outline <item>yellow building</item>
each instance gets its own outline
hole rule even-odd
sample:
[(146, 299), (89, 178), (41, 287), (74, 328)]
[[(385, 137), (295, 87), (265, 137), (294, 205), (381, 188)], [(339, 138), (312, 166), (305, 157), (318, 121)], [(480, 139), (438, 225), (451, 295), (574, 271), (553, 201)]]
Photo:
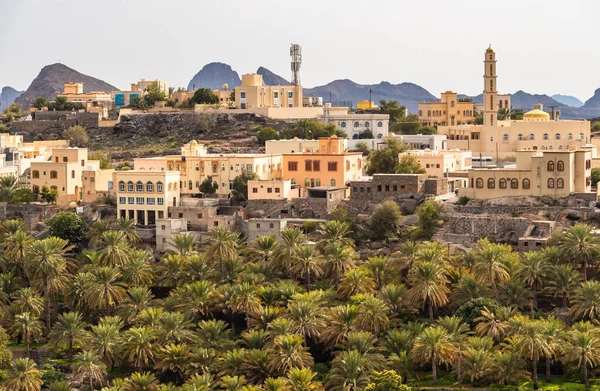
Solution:
[(379, 106), (375, 105), (373, 101), (366, 100), (364, 101), (357, 101), (356, 104), (356, 108), (359, 110), (375, 110), (379, 108)]
[(318, 151), (319, 147), (319, 140), (315, 140), (299, 139), (295, 137), (294, 139), (271, 140), (266, 141), (265, 146), (266, 154), (281, 154), (286, 153), (309, 152), (314, 152)]
[(253, 171), (262, 180), (282, 178), (282, 156), (278, 154), (267, 155), (263, 154), (207, 154), (205, 146), (194, 140), (182, 147), (182, 154), (169, 156), (134, 159), (134, 166), (136, 170), (170, 171), (176, 171), (180, 173), (181, 195), (191, 195), (200, 194), (200, 184), (209, 176), (218, 184), (217, 195), (221, 197), (228, 197), (231, 193), (231, 186), (235, 178), (245, 171)]
[(418, 163), (425, 169), (428, 176), (443, 177), (448, 173), (468, 170), (472, 168), (472, 156), (471, 151), (457, 150), (434, 150), (426, 149), (424, 150), (409, 150), (399, 154), (399, 158), (405, 155), (414, 156)]
[(82, 171), (82, 200), (84, 203), (96, 201), (99, 197), (108, 195), (113, 189), (113, 177), (114, 169), (86, 169)]
[(490, 168), (472, 169), (468, 171), (468, 187), (459, 189), (459, 196), (466, 196), (473, 199), (486, 199), (516, 196), (548, 196), (556, 198), (567, 196), (572, 193), (586, 193), (591, 191), (591, 181), (592, 151), (587, 149), (579, 150), (557, 151), (517, 151), (516, 156), (516, 168)]
[(85, 148), (53, 148), (51, 160), (42, 162), (36, 161), (31, 163), (31, 185), (32, 191), (38, 195), (44, 186), (57, 191), (58, 195), (56, 203), (59, 205), (67, 205), (72, 202), (77, 202), (82, 201), (82, 174), (84, 170), (93, 171), (99, 170), (100, 161), (88, 161), (88, 150)]
[(518, 150), (544, 151), (561, 150), (565, 151), (570, 148), (584, 146), (590, 139), (590, 122), (575, 120), (552, 120), (549, 114), (541, 110), (541, 106), (524, 114), (523, 120), (497, 120), (498, 100), (497, 88), (496, 59), (493, 49), (487, 48), (484, 59), (484, 92), (483, 125), (472, 125), (438, 126), (438, 134), (447, 136), (446, 148), (470, 150), (476, 155), (480, 154), (491, 155), (497, 158), (501, 158), (515, 155)]
[(301, 86), (264, 86), (262, 75), (261, 74), (246, 74), (242, 75), (242, 84), (235, 87), (235, 101), (238, 109), (261, 108), (299, 108), (303, 107), (303, 91)]
[(91, 102), (103, 102), (108, 104), (112, 102), (112, 98), (111, 94), (101, 91), (92, 91), (88, 93), (84, 93), (83, 88), (83, 83), (79, 82), (64, 82), (64, 88), (63, 93), (56, 95), (59, 96), (64, 97), (70, 102), (78, 102), (82, 103)]
[[(222, 108), (231, 108), (235, 107), (235, 103), (232, 99), (232, 94), (234, 94), (234, 91), (230, 89), (228, 84), (223, 84), (220, 90), (211, 90), (217, 96), (219, 105)], [(171, 98), (176, 104), (180, 104), (186, 102), (194, 96), (195, 91), (176, 91), (171, 94)]]
[(156, 84), (160, 87), (158, 88), (168, 95), (169, 89), (168, 81), (164, 80), (150, 80), (142, 79), (136, 83), (131, 83), (131, 87), (130, 91), (140, 93), (145, 92), (146, 89)]
[(117, 199), (117, 212), (119, 217), (124, 218), (134, 219), (138, 225), (145, 226), (151, 226), (156, 224), (156, 219), (162, 219), (168, 217), (168, 210), (169, 206), (178, 206), (180, 199), (180, 180), (179, 173), (175, 171), (141, 171), (131, 170), (129, 171), (115, 171), (113, 174), (113, 183), (116, 184), (115, 189), (115, 195)]
[(283, 179), (290, 180), (292, 184), (297, 184), (301, 187), (304, 195), (307, 188), (325, 186), (336, 186), (341, 187), (346, 185), (350, 181), (362, 178), (362, 153), (358, 152), (345, 152), (344, 143), (344, 139), (336, 137), (319, 138), (319, 152), (311, 152), (287, 154), (283, 154)]
[(464, 102), (459, 101), (456, 93), (451, 91), (447, 91), (441, 94), (441, 98), (439, 102), (423, 102), (418, 104), (418, 114), (419, 120), (422, 124), (432, 126), (444, 126), (448, 125), (452, 126), (457, 125), (474, 123), (474, 105), (472, 101)]
[(272, 200), (296, 198), (300, 196), (300, 187), (292, 185), (291, 180), (273, 179), (275, 180), (256, 180), (248, 181), (248, 200), (260, 200), (267, 199)]

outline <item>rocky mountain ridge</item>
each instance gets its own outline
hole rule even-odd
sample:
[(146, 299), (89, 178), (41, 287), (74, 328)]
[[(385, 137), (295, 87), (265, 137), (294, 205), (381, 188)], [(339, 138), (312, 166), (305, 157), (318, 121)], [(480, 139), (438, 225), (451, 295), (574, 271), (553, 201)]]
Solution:
[(10, 106), (14, 102), (16, 98), (23, 94), (23, 91), (18, 91), (15, 89), (9, 86), (4, 86), (0, 92), (0, 110), (2, 110)]

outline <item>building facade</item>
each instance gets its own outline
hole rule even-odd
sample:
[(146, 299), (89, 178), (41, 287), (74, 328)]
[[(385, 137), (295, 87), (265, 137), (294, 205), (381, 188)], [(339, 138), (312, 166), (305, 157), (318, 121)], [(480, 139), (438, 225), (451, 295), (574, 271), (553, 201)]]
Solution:
[(319, 145), (319, 140), (310, 140), (294, 138), (292, 139), (274, 140), (270, 140), (266, 141), (265, 146), (266, 154), (301, 153), (308, 152), (314, 152), (318, 151)]
[(254, 180), (248, 181), (248, 200), (255, 200), (266, 199), (273, 200), (295, 198), (300, 197), (300, 190), (299, 186), (293, 186), (290, 180), (276, 179), (278, 180)]
[(259, 108), (269, 107), (274, 108), (294, 108), (303, 107), (303, 91), (301, 86), (264, 86), (262, 75), (254, 74), (246, 74), (242, 75), (241, 85), (235, 87), (235, 102), (238, 109)]
[(439, 177), (443, 177), (450, 173), (468, 170), (472, 168), (472, 156), (471, 151), (459, 150), (432, 150), (427, 149), (423, 150), (409, 150), (399, 154), (399, 158), (405, 155), (414, 156), (418, 163), (425, 169), (428, 176)]
[(56, 94), (59, 96), (64, 97), (70, 102), (78, 102), (84, 104), (87, 102), (99, 102), (109, 104), (113, 101), (111, 95), (112, 94), (101, 91), (92, 91), (88, 93), (84, 93), (83, 87), (83, 83), (79, 82), (64, 82), (64, 88), (63, 93)]
[(447, 91), (441, 94), (441, 98), (439, 102), (426, 102), (418, 103), (418, 112), (419, 122), (424, 125), (433, 126), (444, 126), (448, 125), (452, 126), (457, 125), (474, 123), (474, 105), (472, 101), (460, 101), (456, 93), (451, 91)]

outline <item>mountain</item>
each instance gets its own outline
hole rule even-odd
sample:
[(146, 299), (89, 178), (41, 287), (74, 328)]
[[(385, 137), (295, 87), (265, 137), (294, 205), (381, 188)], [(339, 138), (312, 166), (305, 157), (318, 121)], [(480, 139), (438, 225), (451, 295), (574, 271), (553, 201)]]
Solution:
[(355, 105), (357, 101), (365, 100), (369, 100), (369, 90), (371, 90), (371, 100), (377, 102), (382, 99), (389, 100), (397, 100), (401, 105), (405, 105), (411, 113), (417, 112), (419, 102), (430, 101), (435, 101), (438, 99), (423, 88), (415, 84), (406, 82), (398, 84), (393, 84), (383, 81), (378, 84), (368, 85), (363, 85), (359, 84), (347, 79), (342, 80), (336, 80), (325, 85), (312, 88), (304, 88), (303, 96), (323, 97), (325, 102), (329, 102), (331, 93), (331, 101), (348, 104), (352, 103)]
[(578, 108), (584, 105), (579, 99), (573, 96), (567, 95), (557, 94), (555, 94), (550, 97), (553, 99), (564, 105), (576, 108)]
[(109, 93), (119, 89), (103, 81), (79, 72), (62, 64), (57, 63), (45, 66), (24, 93), (16, 99), (16, 102), (22, 104), (23, 108), (28, 108), (33, 101), (38, 96), (43, 96), (51, 100), (55, 99), (57, 93), (63, 92), (63, 82), (83, 82), (83, 86), (84, 92), (97, 91), (104, 91)]
[(0, 110), (2, 110), (8, 107), (14, 102), (16, 98), (23, 94), (23, 91), (18, 91), (11, 87), (7, 86), (6, 86), (4, 87), (3, 87), (0, 93)]
[(549, 96), (544, 94), (532, 94), (519, 90), (511, 95), (511, 104), (513, 108), (517, 109), (521, 109), (525, 111), (531, 110), (535, 105), (540, 103), (544, 105), (544, 110), (550, 110), (552, 106), (561, 107), (565, 107), (565, 105), (555, 100)]
[(213, 90), (220, 90), (223, 84), (228, 84), (229, 88), (232, 89), (236, 86), (240, 85), (241, 81), (238, 73), (233, 70), (230, 65), (218, 62), (214, 62), (205, 65), (190, 81), (187, 88), (190, 92), (200, 88), (209, 88)]
[(256, 72), (258, 74), (262, 75), (263, 79), (263, 84), (268, 86), (270, 85), (275, 86), (290, 85), (290, 82), (280, 76), (261, 66), (260, 66)]
[(582, 105), (583, 108), (590, 109), (595, 109), (600, 108), (600, 88), (595, 90), (594, 95), (585, 102), (586, 103)]

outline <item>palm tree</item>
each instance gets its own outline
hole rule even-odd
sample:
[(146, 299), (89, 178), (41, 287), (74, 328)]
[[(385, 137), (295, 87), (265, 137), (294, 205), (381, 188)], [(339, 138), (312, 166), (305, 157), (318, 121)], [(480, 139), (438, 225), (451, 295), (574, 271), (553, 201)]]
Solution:
[(486, 336), (491, 338), (497, 341), (501, 341), (504, 337), (507, 331), (507, 327), (504, 322), (500, 319), (491, 311), (485, 306), (481, 311), (481, 316), (474, 319), (475, 322), (477, 322), (475, 330), (479, 336)]
[(73, 366), (73, 377), (83, 383), (87, 380), (88, 385), (90, 390), (93, 390), (95, 381), (102, 384), (105, 376), (107, 375), (107, 368), (95, 351), (85, 350), (76, 356), (77, 361)]
[(334, 279), (334, 286), (336, 290), (339, 284), (340, 276), (347, 272), (355, 266), (355, 260), (357, 257), (353, 248), (338, 242), (330, 242), (325, 248), (323, 252), (325, 259), (325, 263), (323, 268), (326, 276)]
[(93, 245), (101, 241), (102, 234), (106, 232), (113, 230), (113, 223), (109, 220), (98, 220), (93, 222), (89, 227), (87, 235), (90, 245)]
[(20, 272), (29, 256), (35, 239), (28, 233), (20, 229), (15, 232), (10, 231), (6, 234), (2, 235), (3, 241), (1, 247), (4, 252), (6, 259), (11, 267), (10, 271), (17, 273)]
[(323, 387), (321, 383), (315, 380), (316, 373), (307, 368), (294, 367), (290, 369), (287, 373), (287, 382), (292, 391), (322, 391)]
[(11, 362), (10, 367), (7, 372), (7, 378), (3, 386), (6, 391), (40, 391), (41, 387), (43, 383), (42, 378), (42, 372), (37, 367), (34, 361), (28, 358), (17, 358)]
[(264, 262), (271, 265), (275, 256), (275, 251), (278, 243), (277, 238), (273, 235), (269, 235), (267, 236), (258, 236), (247, 248), (247, 253), (249, 261), (258, 262)]
[(188, 319), (182, 312), (173, 311), (175, 312), (167, 312), (161, 317), (158, 332), (159, 343), (162, 345), (173, 344), (190, 343), (196, 341), (196, 335), (192, 330), (195, 324)]
[[(131, 376), (126, 379), (122, 386), (124, 391), (159, 391), (159, 383), (154, 374), (150, 372), (133, 372)], [(200, 388), (197, 390), (201, 390), (205, 388)]]
[(352, 296), (358, 294), (371, 294), (375, 292), (376, 285), (369, 270), (361, 267), (357, 267), (352, 269), (351, 269), (344, 274), (341, 279), (337, 291), (339, 297), (345, 300), (349, 299)]
[(288, 271), (294, 263), (298, 248), (308, 242), (306, 237), (298, 228), (284, 228), (279, 233), (280, 239), (276, 247), (273, 268), (276, 270), (281, 271), (287, 274)]
[(493, 360), (491, 352), (485, 349), (477, 349), (468, 347), (463, 354), (464, 354), (464, 369), (465, 375), (470, 377), (471, 384), (489, 375), (492, 371), (492, 366)]
[(520, 355), (524, 358), (532, 361), (532, 379), (535, 391), (539, 388), (538, 379), (537, 364), (542, 356), (547, 356), (552, 352), (544, 334), (544, 329), (543, 324), (539, 321), (531, 321), (524, 324), (518, 336), (516, 348)]
[(106, 231), (101, 236), (101, 247), (99, 251), (101, 266), (116, 267), (125, 265), (129, 260), (130, 249), (127, 238), (122, 231)]
[(193, 355), (189, 347), (185, 344), (172, 344), (163, 346), (157, 356), (157, 361), (154, 367), (164, 373), (165, 372), (170, 372), (175, 374), (179, 379), (182, 384), (184, 382), (191, 369), (191, 364), (193, 361)]
[(537, 306), (537, 297), (538, 289), (543, 288), (542, 283), (552, 274), (553, 266), (548, 261), (543, 253), (538, 251), (531, 251), (523, 254), (522, 259), (523, 268), (521, 271), (521, 277), (524, 283), (530, 286), (533, 290), (533, 297), (531, 309), (532, 315)]
[(98, 308), (102, 308), (109, 312), (124, 299), (126, 292), (119, 280), (120, 280), (121, 274), (117, 268), (105, 266), (107, 267), (100, 267), (92, 271), (93, 279), (91, 286), (89, 288), (86, 300), (93, 307)]
[(151, 306), (154, 297), (148, 288), (141, 286), (136, 286), (131, 288), (127, 291), (127, 295), (123, 301), (122, 305), (118, 308), (117, 313), (121, 315), (125, 322), (130, 322), (143, 310)]
[(116, 324), (109, 324), (101, 323), (92, 327), (92, 331), (88, 341), (89, 347), (95, 351), (101, 358), (104, 363), (110, 368), (117, 362), (120, 354), (121, 345), (120, 342), (120, 325)]
[(211, 319), (213, 320), (202, 321), (198, 324), (199, 328), (197, 332), (198, 340), (198, 344), (202, 347), (223, 351), (233, 348), (235, 344), (231, 336), (231, 330), (227, 329), (227, 325), (224, 321)]
[(402, 312), (408, 310), (410, 307), (409, 303), (405, 300), (408, 289), (404, 284), (388, 284), (379, 291), (378, 296), (387, 306), (391, 312), (389, 317), (392, 318), (399, 317)]
[(396, 282), (398, 275), (395, 268), (387, 257), (379, 256), (375, 256), (368, 258), (363, 266), (370, 270), (372, 275), (374, 279), (378, 290), (389, 283)]
[(81, 345), (88, 336), (86, 329), (88, 325), (84, 322), (80, 313), (76, 312), (70, 312), (59, 315), (56, 323), (50, 332), (49, 337), (49, 341), (51, 345), (61, 347), (67, 347), (67, 356), (69, 361), (72, 359), (74, 346)]
[(507, 281), (510, 277), (508, 263), (513, 256), (511, 247), (508, 245), (492, 243), (487, 239), (482, 239), (477, 244), (474, 250), (474, 254), (475, 262), (472, 269), (474, 276), (483, 282), (490, 283), (496, 300), (500, 299), (498, 289), (498, 285)]
[(31, 342), (37, 342), (42, 335), (43, 325), (35, 316), (32, 316), (28, 311), (15, 316), (14, 323), (12, 329), (14, 337), (20, 336), (22, 339), (25, 345), (27, 355), (29, 356)]
[(565, 361), (578, 364), (576, 365), (582, 370), (585, 387), (590, 389), (590, 385), (588, 375), (588, 367), (593, 368), (600, 363), (600, 339), (598, 329), (595, 328), (590, 331), (581, 331), (574, 329), (568, 335), (566, 340), (567, 344), (564, 357)]
[(176, 304), (176, 308), (186, 313), (189, 313), (193, 315), (197, 318), (208, 315), (214, 299), (216, 298), (216, 289), (215, 285), (208, 281), (197, 281), (178, 288), (170, 294), (175, 298)]
[(561, 296), (562, 298), (562, 306), (566, 308), (568, 307), (568, 301), (570, 294), (575, 291), (580, 284), (581, 277), (579, 273), (569, 265), (557, 265), (555, 268), (550, 280), (549, 285), (550, 291), (554, 293), (554, 297)]
[(453, 287), (449, 300), (452, 307), (457, 308), (470, 301), (470, 300), (482, 297), (488, 297), (490, 292), (488, 287), (483, 283), (470, 274), (464, 274)]
[(302, 280), (306, 275), (307, 286), (310, 291), (311, 287), (311, 276), (318, 277), (322, 274), (322, 270), (321, 265), (323, 264), (324, 260), (313, 246), (309, 245), (303, 245), (297, 248), (295, 260), (292, 269)]
[(139, 370), (153, 363), (155, 355), (155, 349), (154, 344), (156, 337), (154, 330), (149, 327), (143, 326), (141, 327), (134, 327), (126, 331), (123, 335), (122, 341), (123, 353), (126, 360)]
[(328, 245), (329, 244), (335, 242), (344, 247), (354, 247), (354, 241), (348, 237), (351, 233), (350, 226), (348, 223), (335, 220), (330, 220), (323, 223), (318, 227), (317, 232), (321, 238), (317, 244), (317, 249), (323, 252)]
[(251, 313), (249, 321), (250, 321), (249, 327), (253, 329), (267, 329), (268, 325), (276, 319), (280, 317), (284, 310), (284, 309), (280, 307), (272, 306), (266, 305), (268, 306), (261, 306)]
[(38, 291), (32, 288), (27, 287), (17, 290), (12, 296), (13, 302), (11, 303), (11, 307), (15, 313), (22, 313), (26, 312), (31, 313), (35, 317), (39, 316), (42, 312), (44, 308), (44, 298), (39, 295)]
[(13, 175), (6, 176), (0, 177), (0, 202), (12, 202), (14, 197), (18, 194), (22, 192), (26, 187), (21, 183), (19, 181), (17, 177)]
[(422, 305), (428, 308), (429, 319), (432, 323), (434, 319), (434, 307), (445, 305), (448, 301), (448, 296), (449, 290), (447, 286), (448, 281), (446, 275), (446, 270), (444, 266), (439, 263), (435, 263), (430, 261), (417, 261), (413, 266), (409, 274), (409, 282), (411, 286), (406, 296), (410, 302), (417, 305)]
[(154, 279), (154, 271), (150, 261), (152, 258), (152, 254), (145, 250), (136, 250), (131, 250), (129, 260), (126, 264), (122, 266), (123, 282), (131, 286), (135, 286), (139, 285), (150, 286)]
[[(220, 386), (222, 390), (229, 391), (238, 391), (243, 390), (247, 387), (243, 387), (247, 384), (247, 382), (244, 376), (232, 376), (226, 375), (221, 378)], [(247, 391), (249, 390), (244, 390)]]
[(66, 259), (65, 261), (64, 254), (72, 249), (67, 240), (55, 237), (51, 237), (40, 240), (34, 242), (31, 248), (31, 257), (27, 264), (26, 268), (29, 276), (40, 289), (45, 297), (45, 308), (44, 310), (47, 328), (50, 328), (51, 323), (50, 310), (50, 304), (57, 292), (62, 291), (65, 287)]
[(256, 311), (260, 306), (260, 299), (259, 299), (256, 291), (256, 287), (249, 283), (245, 282), (236, 286), (235, 285), (234, 293), (231, 299), (232, 303), (232, 307), (237, 311), (244, 312), (246, 321), (246, 324), (248, 328), (250, 321), (250, 313)]
[(319, 337), (321, 332), (325, 325), (322, 315), (322, 304), (319, 300), (309, 299), (294, 299), (288, 306), (288, 316), (293, 322), (291, 333), (303, 335), (306, 341), (309, 338), (314, 340)]
[(87, 272), (88, 273), (78, 273), (69, 279), (65, 296), (66, 303), (71, 309), (83, 311), (90, 308), (88, 300), (88, 291), (93, 282), (94, 278), (91, 273)]
[(359, 303), (360, 313), (358, 319), (360, 325), (363, 330), (367, 330), (372, 332), (376, 335), (378, 335), (380, 331), (387, 329), (389, 322), (388, 314), (391, 311), (384, 301), (378, 298), (368, 295)]
[[(456, 346), (456, 371), (459, 384), (462, 382), (462, 362), (463, 350), (462, 348), (465, 343), (467, 337), (470, 333), (470, 327), (463, 319), (457, 316), (445, 316), (437, 320), (437, 324), (447, 330), (451, 338), (452, 343)], [(472, 370), (471, 377), (473, 382), (474, 373)], [(475, 359), (472, 363), (476, 363)]]
[(195, 252), (199, 245), (198, 240), (196, 236), (190, 233), (180, 233), (173, 236), (169, 242), (170, 246), (169, 251), (184, 256), (188, 256)]
[(577, 224), (561, 232), (558, 237), (556, 244), (563, 258), (571, 260), (579, 265), (582, 270), (583, 280), (587, 282), (587, 270), (589, 262), (593, 260), (600, 250), (600, 237), (593, 234), (593, 227), (586, 224)]
[(437, 365), (441, 363), (448, 363), (452, 362), (455, 348), (451, 338), (446, 329), (441, 326), (427, 327), (423, 332), (416, 337), (411, 354), (413, 360), (419, 363), (425, 363), (430, 362), (432, 367), (432, 383), (437, 384)]
[(281, 374), (285, 373), (293, 368), (311, 368), (313, 365), (313, 359), (307, 348), (303, 346), (304, 339), (302, 335), (293, 334), (291, 335), (280, 335), (276, 337), (273, 342), (273, 356), (269, 364), (269, 368), (274, 372)]
[(564, 326), (563, 322), (551, 315), (545, 319), (541, 320), (544, 333), (549, 350), (548, 354), (546, 356), (546, 381), (551, 382), (551, 368), (552, 360), (558, 357), (558, 355), (562, 353), (564, 342)]
[(136, 221), (133, 219), (123, 218), (119, 218), (116, 222), (116, 230), (122, 232), (129, 244), (134, 245), (138, 244), (141, 240), (137, 234), (136, 225)]
[(238, 243), (239, 235), (225, 228), (217, 227), (210, 230), (207, 235), (207, 238), (204, 243), (207, 247), (207, 256), (214, 261), (218, 262), (222, 279), (224, 275), (224, 269), (223, 264), (226, 260), (235, 258), (238, 254)]
[(494, 375), (495, 374), (494, 378), (502, 385), (512, 384), (524, 379), (528, 378), (529, 374), (525, 369), (525, 363), (516, 353), (509, 351), (497, 351), (494, 356), (494, 364), (492, 367)]
[(334, 391), (358, 391), (363, 389), (369, 383), (369, 376), (373, 366), (371, 361), (364, 358), (366, 357), (356, 350), (341, 351), (332, 361), (332, 368), (327, 381), (327, 389)]
[(575, 290), (570, 311), (571, 316), (575, 319), (587, 318), (591, 320), (596, 320), (600, 318), (600, 282), (593, 280), (585, 282)]

